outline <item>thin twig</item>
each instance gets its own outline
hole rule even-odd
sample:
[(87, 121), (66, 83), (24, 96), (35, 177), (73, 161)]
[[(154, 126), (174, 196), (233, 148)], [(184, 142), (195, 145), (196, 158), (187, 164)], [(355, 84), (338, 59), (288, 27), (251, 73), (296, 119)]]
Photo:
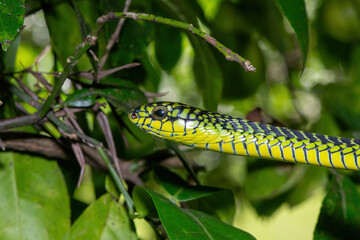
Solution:
[(108, 146), (110, 150), (111, 155), (116, 169), (120, 177), (122, 178), (122, 173), (121, 169), (117, 160), (117, 154), (113, 137), (110, 125), (107, 117), (105, 113), (100, 110), (100, 111), (97, 112), (96, 117), (97, 120), (102, 130), (106, 140)]
[(3, 152), (4, 150), (5, 152), (6, 146), (3, 140), (0, 138), (0, 148)]
[[(111, 50), (115, 43), (118, 39), (120, 32), (125, 21), (125, 18), (121, 18), (118, 23), (116, 28), (109, 41), (106, 47), (105, 53), (104, 54), (99, 63), (98, 68), (98, 72), (102, 71), (103, 68)], [(127, 12), (130, 6), (131, 2), (131, 0), (126, 0), (123, 11), (126, 12)]]
[(33, 71), (29, 68), (28, 69), (24, 70), (28, 72), (35, 77), (37, 81), (43, 85), (48, 91), (52, 91), (52, 86), (41, 73)]
[(92, 46), (95, 44), (97, 37), (94, 35), (89, 35), (77, 48), (73, 56), (72, 56), (67, 59), (67, 63), (63, 71), (60, 76), (55, 83), (52, 90), (51, 94), (46, 100), (42, 107), (39, 111), (40, 117), (44, 117), (50, 109), (52, 104), (54, 100), (58, 95), (61, 88), (68, 75), (79, 60), (84, 53)]
[(81, 133), (84, 133), (80, 126), (77, 122), (76, 120), (76, 116), (66, 107), (64, 107), (64, 111), (65, 111), (68, 117), (75, 129)]
[(141, 13), (123, 12), (117, 12), (115, 13), (111, 12), (98, 18), (97, 22), (101, 26), (106, 22), (113, 19), (124, 18), (129, 18), (135, 20), (140, 20), (149, 21), (157, 23), (164, 24), (191, 32), (193, 34), (203, 39), (213, 46), (225, 56), (226, 60), (233, 61), (238, 63), (247, 71), (256, 71), (255, 66), (254, 68), (250, 61), (242, 57), (238, 54), (234, 52), (212, 37), (208, 34), (196, 28), (191, 24), (186, 23), (168, 18), (160, 17), (150, 14)]
[(13, 77), (24, 92), (26, 93), (35, 100), (38, 101), (39, 99), (37, 95), (26, 85), (19, 79), (15, 77)]
[(73, 142), (75, 143), (71, 143), (71, 146), (75, 155), (76, 158), (80, 166), (80, 172), (77, 184), (77, 187), (80, 187), (84, 174), (85, 170), (85, 160), (84, 155), (81, 148), (79, 143), (77, 142)]
[[(132, 68), (140, 65), (140, 63), (132, 63), (128, 64), (110, 69), (98, 72), (97, 79), (100, 80), (108, 76), (109, 75), (124, 69)], [(91, 80), (94, 80), (94, 74), (91, 72), (81, 72), (77, 73), (74, 73), (69, 75), (74, 75), (76, 74), (77, 76)]]
[(33, 65), (35, 65), (36, 70), (38, 68), (38, 64), (39, 62), (42, 58), (43, 57), (51, 50), (51, 45), (47, 45), (42, 51), (36, 58)]

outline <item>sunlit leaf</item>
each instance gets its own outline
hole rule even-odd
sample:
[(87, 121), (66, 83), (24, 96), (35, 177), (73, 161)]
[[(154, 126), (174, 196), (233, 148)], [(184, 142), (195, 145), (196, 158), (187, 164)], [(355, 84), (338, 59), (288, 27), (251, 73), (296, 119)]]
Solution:
[(103, 240), (113, 240), (124, 239), (128, 240), (137, 239), (134, 231), (132, 228), (130, 220), (124, 207), (111, 197), (110, 194), (105, 194), (87, 208), (79, 218), (75, 222), (63, 240), (77, 239), (76, 240), (82, 239)]
[(19, 240), (26, 239), (32, 240), (45, 239), (62, 239), (70, 226), (70, 214), (69, 197), (63, 176), (55, 161), (50, 161), (37, 157), (10, 152), (2, 152), (0, 155), (0, 232), (1, 239), (15, 239)]
[[(222, 239), (256, 239), (248, 233), (224, 223), (206, 214), (195, 210), (187, 209), (182, 209), (163, 196), (143, 187), (137, 186), (133, 190), (133, 195), (136, 208), (138, 210), (139, 204), (143, 210), (147, 208), (147, 212), (155, 211), (150, 208), (155, 208), (162, 223), (170, 239)], [(149, 196), (145, 199), (143, 198)]]
[(2, 46), (2, 48), (5, 52), (9, 48), (12, 42), (18, 34), (23, 26), (25, 10), (25, 0), (0, 0), (0, 43)]

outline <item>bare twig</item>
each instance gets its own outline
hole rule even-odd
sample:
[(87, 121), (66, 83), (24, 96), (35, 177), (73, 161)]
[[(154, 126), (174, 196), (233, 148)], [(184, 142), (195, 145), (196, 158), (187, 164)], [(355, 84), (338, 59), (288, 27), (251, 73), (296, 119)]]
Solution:
[(168, 94), (168, 92), (162, 93), (156, 93), (148, 92), (144, 92), (145, 95), (148, 101), (151, 102), (153, 101), (155, 97), (162, 97)]
[(71, 111), (66, 107), (64, 107), (64, 110), (75, 129), (81, 133), (84, 133), (80, 126), (79, 125), (76, 120), (76, 116), (74, 115), (72, 111)]
[(0, 121), (0, 131), (4, 131), (3, 130), (12, 128), (17, 127), (27, 126), (32, 125), (38, 123), (41, 119), (38, 114), (39, 113), (35, 113), (33, 114), (27, 115), (14, 118), (5, 119)]
[(109, 123), (108, 119), (105, 113), (101, 111), (98, 111), (96, 115), (96, 118), (102, 130), (109, 148), (116, 170), (120, 177), (122, 178), (122, 173), (121, 169), (117, 160), (117, 154), (113, 137), (111, 129)]
[(59, 78), (55, 83), (52, 90), (51, 95), (47, 98), (45, 102), (39, 111), (40, 117), (44, 117), (50, 109), (52, 104), (54, 100), (58, 95), (61, 88), (68, 75), (79, 60), (84, 53), (92, 46), (94, 45), (96, 40), (97, 40), (97, 36), (93, 35), (89, 35), (78, 47), (75, 52), (73, 56), (72, 56), (67, 59), (67, 63), (64, 69)]
[(51, 50), (51, 45), (47, 45), (42, 51), (36, 58), (34, 62), (35, 67), (38, 68), (38, 64), (39, 62), (42, 58), (43, 57)]
[(48, 91), (52, 91), (52, 86), (41, 73), (33, 71), (29, 68), (25, 70), (35, 77), (37, 81), (41, 83)]
[(94, 52), (90, 49), (89, 51), (90, 53), (93, 57), (96, 62), (99, 62), (99, 60)]
[(5, 151), (6, 147), (6, 146), (3, 140), (0, 138), (0, 146), (1, 150)]
[[(132, 68), (140, 65), (140, 63), (130, 63), (132, 64), (128, 64), (110, 69), (98, 72), (97, 79), (100, 80), (108, 76), (109, 75), (124, 69)], [(76, 74), (77, 76), (92, 80), (94, 80), (94, 74), (91, 72), (81, 72), (77, 73), (72, 73), (69, 75), (74, 75)]]
[[(116, 28), (109, 41), (106, 47), (105, 53), (104, 54), (99, 63), (98, 68), (98, 72), (100, 72), (103, 68), (111, 50), (117, 40), (123, 25), (125, 21), (125, 18), (121, 18), (118, 23)], [(127, 12), (130, 6), (131, 2), (131, 0), (126, 0), (123, 11), (126, 12)]]
[(84, 155), (81, 148), (79, 143), (77, 142), (73, 143), (72, 142), (71, 146), (73, 150), (75, 156), (80, 166), (80, 172), (78, 181), (77, 186), (79, 188), (82, 181), (85, 170), (85, 160)]
[(111, 12), (107, 14), (99, 17), (97, 21), (99, 25), (103, 25), (106, 22), (113, 19), (124, 18), (129, 18), (135, 20), (141, 20), (164, 24), (191, 32), (193, 34), (203, 39), (220, 51), (225, 57), (229, 61), (233, 61), (238, 63), (247, 71), (256, 71), (255, 66), (254, 68), (250, 61), (242, 57), (238, 54), (234, 52), (212, 37), (208, 34), (196, 28), (191, 24), (186, 23), (179, 21), (162, 17), (154, 16), (156, 15), (141, 13), (123, 12), (119, 12), (113, 13)]
[[(75, 160), (73, 155), (69, 152), (65, 146), (54, 139), (49, 137), (33, 134), (22, 132), (11, 131), (2, 133), (0, 141), (2, 140), (3, 146), (0, 142), (0, 146), (10, 150), (25, 152), (30, 152), (44, 156), (51, 159), (57, 159), (63, 161), (71, 161)], [(97, 150), (84, 144), (80, 143), (79, 144), (84, 155), (85, 162), (87, 163), (96, 169), (103, 171), (108, 170), (103, 160), (99, 154)], [(118, 159), (118, 163), (119, 162), (123, 171), (123, 178), (137, 185), (144, 185), (138, 175), (139, 173), (130, 170), (130, 166), (134, 162), (127, 161), (123, 161), (120, 159)]]
[(24, 92), (26, 93), (32, 98), (37, 101), (39, 100), (38, 96), (29, 88), (19, 79), (15, 77), (13, 77)]

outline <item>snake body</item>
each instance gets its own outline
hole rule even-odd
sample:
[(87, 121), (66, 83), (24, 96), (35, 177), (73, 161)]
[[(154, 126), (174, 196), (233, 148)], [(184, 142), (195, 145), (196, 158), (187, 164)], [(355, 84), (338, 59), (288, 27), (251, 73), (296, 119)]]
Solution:
[(204, 110), (186, 105), (181, 103), (167, 102), (158, 102), (137, 107), (129, 112), (129, 120), (146, 132), (161, 138), (170, 140), (194, 147), (232, 154), (257, 157), (290, 162), (308, 164), (343, 169), (360, 170), (359, 164), (360, 154), (360, 140), (322, 135), (315, 133), (311, 133), (254, 122), (247, 120)]

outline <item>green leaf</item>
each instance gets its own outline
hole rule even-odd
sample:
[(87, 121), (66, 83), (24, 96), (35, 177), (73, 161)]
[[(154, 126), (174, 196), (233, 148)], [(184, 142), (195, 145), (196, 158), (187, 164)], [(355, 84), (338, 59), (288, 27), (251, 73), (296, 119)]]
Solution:
[(143, 92), (136, 88), (107, 88), (105, 89), (97, 89), (93, 91), (95, 93), (103, 97), (109, 102), (117, 108), (119, 108), (125, 111), (130, 111), (133, 107), (141, 105), (147, 102), (146, 98)]
[(215, 58), (206, 43), (201, 43), (199, 39), (195, 39), (195, 36), (190, 36), (190, 39), (195, 51), (194, 67), (194, 72), (196, 79), (197, 85), (199, 89), (203, 96), (204, 104), (207, 110), (216, 111), (218, 103), (221, 97), (223, 85), (223, 80), (221, 70)]
[(170, 71), (176, 64), (180, 57), (181, 53), (181, 43), (182, 45), (181, 31), (178, 29), (162, 25), (157, 25), (156, 28), (155, 44), (156, 56), (159, 63), (164, 70)]
[[(150, 212), (152, 207), (156, 208), (160, 219), (170, 239), (214, 239), (212, 240), (221, 239), (256, 239), (248, 233), (239, 229), (233, 227), (218, 220), (217, 219), (199, 211), (188, 209), (182, 209), (163, 196), (159, 194), (140, 186), (136, 186), (133, 191), (134, 201), (137, 211), (139, 205), (149, 207), (148, 212)], [(148, 202), (152, 200), (153, 204), (144, 204), (144, 202)], [(142, 198), (147, 195), (148, 196), (146, 200)]]
[(222, 190), (222, 189), (210, 187), (202, 186), (194, 186), (190, 185), (180, 177), (171, 171), (165, 168), (155, 164), (154, 169), (156, 176), (160, 183), (168, 193), (174, 197), (178, 201), (188, 201), (200, 198), (211, 195)]
[(235, 201), (234, 195), (232, 191), (227, 189), (222, 190), (217, 192), (211, 195), (201, 198), (193, 200), (186, 203), (189, 208), (195, 209), (208, 214), (219, 219), (224, 222), (228, 224), (232, 224), (233, 222), (236, 210)]
[(20, 240), (25, 239), (29, 240), (48, 239), (62, 239), (70, 226), (70, 214), (69, 197), (64, 179), (60, 169), (55, 161), (50, 161), (37, 157), (10, 152), (4, 152), (0, 154), (0, 233), (1, 239), (15, 239)]
[(88, 107), (92, 106), (95, 102), (96, 100), (96, 96), (92, 93), (90, 89), (82, 89), (76, 91), (68, 97), (64, 103), (64, 105), (71, 107)]
[[(54, 5), (49, 4), (49, 7), (43, 9), (47, 26), (48, 28), (51, 39), (51, 45), (62, 65), (65, 66), (69, 57), (73, 55), (74, 51), (78, 45), (82, 42), (80, 31), (80, 27), (75, 13), (72, 7), (66, 2)], [(78, 63), (77, 62), (77, 67), (86, 69), (90, 67), (89, 63), (85, 57), (82, 57)]]
[(25, 10), (25, 0), (0, 0), (0, 43), (2, 46), (2, 48), (5, 52), (9, 48), (12, 42), (18, 34), (23, 26)]
[(131, 81), (118, 78), (108, 77), (101, 79), (99, 83), (101, 85), (107, 86), (111, 86), (121, 88), (138, 88), (136, 84), (135, 84)]
[(295, 167), (269, 167), (257, 170), (250, 173), (245, 184), (245, 191), (248, 198), (254, 200), (270, 199), (275, 197), (287, 191), (297, 183), (300, 181), (305, 171), (304, 166), (297, 166)]
[(356, 239), (356, 236), (360, 236), (360, 195), (355, 185), (346, 176), (335, 173), (329, 184), (325, 198), (324, 198), (318, 222), (314, 234), (314, 239), (317, 240), (322, 239), (326, 240), (345, 239)]
[(87, 208), (83, 213), (75, 222), (63, 240), (77, 239), (76, 240), (86, 239), (97, 240), (103, 239), (104, 240), (112, 240), (110, 239), (119, 240), (119, 239), (128, 240), (137, 239), (135, 232), (132, 228), (130, 220), (124, 207), (116, 201), (108, 194), (104, 194)]
[(178, 201), (187, 202), (187, 206), (198, 210), (206, 213), (213, 216), (217, 217), (230, 225), (233, 221), (235, 210), (235, 201), (234, 196), (231, 190), (212, 187), (202, 186), (193, 186), (185, 181), (180, 177), (171, 171), (159, 165), (154, 165), (154, 171), (156, 176), (160, 183), (168, 193)]
[(308, 22), (304, 0), (294, 0), (290, 1), (286, 0), (275, 0), (279, 9), (282, 13), (287, 19), (294, 30), (296, 35), (299, 42), (302, 53), (302, 60), (303, 68), (305, 67), (307, 56), (309, 44), (309, 37)]

